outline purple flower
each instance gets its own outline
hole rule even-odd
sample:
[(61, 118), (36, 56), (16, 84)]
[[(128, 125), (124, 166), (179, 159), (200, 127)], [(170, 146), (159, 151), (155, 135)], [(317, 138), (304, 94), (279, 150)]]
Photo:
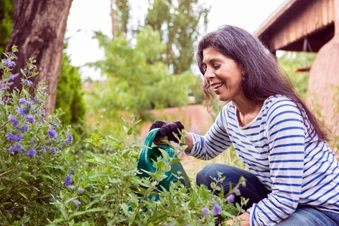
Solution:
[(10, 151), (13, 153), (17, 153), (20, 151), (14, 147), (10, 146), (9, 148), (9, 152)]
[(64, 141), (67, 146), (68, 146), (73, 143), (73, 138), (72, 134), (68, 134), (68, 136)]
[(20, 98), (19, 101), (20, 104), (23, 104), (27, 106), (30, 106), (31, 104), (29, 101), (24, 98)]
[(19, 114), (22, 115), (27, 115), (28, 114), (28, 110), (24, 108), (19, 108), (15, 111)]
[(208, 214), (209, 210), (208, 206), (204, 206), (206, 207), (202, 208), (202, 212), (203, 216), (206, 216)]
[(212, 211), (212, 214), (215, 215), (215, 216), (220, 214), (222, 210), (222, 209), (217, 203), (214, 199), (213, 202), (214, 207)]
[(26, 121), (32, 123), (36, 122), (35, 121), (35, 118), (33, 116), (29, 115), (26, 116)]
[(36, 151), (32, 148), (33, 149), (29, 150), (27, 154), (31, 157), (35, 156), (36, 155)]
[(78, 191), (79, 193), (83, 193), (84, 191), (84, 189), (80, 187), (78, 187)]
[(17, 137), (17, 141), (21, 141), (23, 137), (23, 135), (22, 134), (18, 134)]
[(55, 128), (57, 128), (57, 125), (51, 122), (48, 123)]
[(72, 180), (71, 176), (68, 175), (64, 181), (65, 185), (70, 185), (72, 182)]
[(55, 148), (53, 147), (52, 147), (49, 149), (52, 154), (56, 154)]
[(10, 122), (15, 126), (17, 126), (19, 122), (18, 121), (14, 116), (10, 114), (8, 118), (9, 118)]
[(16, 78), (18, 74), (12, 75), (14, 74), (10, 73), (10, 77), (13, 81), (15, 78), (15, 76)]
[(33, 82), (27, 79), (21, 79), (21, 83), (22, 82), (26, 84), (31, 87), (33, 84)]
[(3, 60), (3, 65), (10, 68), (16, 66), (15, 62), (7, 59), (5, 60)]
[(16, 141), (17, 139), (17, 138), (14, 134), (10, 133), (8, 133), (5, 135), (8, 140), (11, 141)]
[(30, 99), (34, 102), (39, 105), (40, 103), (35, 97), (31, 96), (30, 95)]
[(235, 199), (235, 195), (234, 194), (230, 194), (227, 198), (228, 202), (230, 203), (234, 203)]
[(55, 130), (51, 129), (50, 130), (49, 128), (48, 133), (51, 139), (52, 138), (56, 138), (57, 136), (57, 134)]
[(28, 132), (29, 128), (29, 127), (25, 125), (21, 127), (16, 127), (18, 130), (23, 131), (24, 131)]
[(52, 196), (50, 200), (53, 202), (55, 201), (55, 198), (53, 197)]
[(16, 143), (15, 146), (18, 151), (25, 152), (25, 151), (19, 143)]
[(18, 134), (16, 137), (15, 135), (11, 133), (8, 133), (5, 135), (8, 140), (11, 141), (21, 141), (23, 137), (23, 135), (22, 134)]
[(41, 149), (39, 152), (42, 154), (44, 154), (46, 152), (45, 149)]
[(76, 199), (72, 201), (74, 202), (74, 204), (78, 206), (79, 205), (82, 203), (78, 200)]
[(70, 174), (73, 175), (75, 174), (74, 169), (75, 168), (72, 168)]

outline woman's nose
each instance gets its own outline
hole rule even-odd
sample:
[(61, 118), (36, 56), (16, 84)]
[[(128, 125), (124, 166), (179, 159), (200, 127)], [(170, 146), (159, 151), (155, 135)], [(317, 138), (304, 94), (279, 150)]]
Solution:
[(211, 78), (215, 76), (212, 70), (208, 68), (207, 68), (205, 72), (204, 77), (207, 79)]

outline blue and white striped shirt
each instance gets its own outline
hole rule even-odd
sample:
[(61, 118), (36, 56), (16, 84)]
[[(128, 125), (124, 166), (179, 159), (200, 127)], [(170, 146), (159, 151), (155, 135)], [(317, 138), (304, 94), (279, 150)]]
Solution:
[(303, 115), (307, 118), (306, 113), (300, 111), (295, 103), (284, 96), (278, 95), (266, 99), (260, 112), (254, 120), (244, 127), (240, 126), (237, 119), (235, 106), (231, 101), (222, 109), (214, 123), (204, 137), (192, 133), (193, 139), (193, 148), (189, 154), (198, 158), (207, 160), (213, 158), (221, 153), (231, 145), (233, 145), (238, 155), (249, 169), (263, 184), (270, 192), (268, 197), (255, 204), (246, 211), (250, 213), (250, 225), (273, 225), (286, 218), (295, 211), (299, 204), (312, 206), (320, 210), (331, 211), (339, 213), (339, 165), (332, 150), (328, 146), (326, 142), (320, 140), (308, 120), (303, 120)]

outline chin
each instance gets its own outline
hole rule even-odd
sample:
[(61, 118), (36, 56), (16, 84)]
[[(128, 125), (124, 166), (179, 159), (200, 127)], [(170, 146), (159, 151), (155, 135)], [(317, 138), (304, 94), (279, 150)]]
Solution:
[(221, 96), (217, 96), (217, 97), (219, 100), (220, 101), (229, 101), (232, 99), (228, 98), (222, 97)]

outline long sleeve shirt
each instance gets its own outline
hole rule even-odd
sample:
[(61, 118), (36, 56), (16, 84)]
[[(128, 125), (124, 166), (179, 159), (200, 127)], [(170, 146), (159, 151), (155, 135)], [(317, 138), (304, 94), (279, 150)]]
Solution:
[(255, 204), (246, 211), (250, 213), (250, 225), (274, 225), (286, 218), (294, 212), (299, 204), (311, 206), (317, 209), (339, 213), (339, 165), (334, 153), (328, 146), (326, 142), (319, 139), (308, 119), (304, 110), (300, 110), (294, 102), (280, 94), (266, 99), (257, 117), (244, 127), (240, 126), (237, 117), (235, 105), (231, 102), (223, 107), (209, 131), (203, 136), (193, 134), (193, 148), (189, 154), (198, 158), (207, 160), (213, 158), (226, 150), (232, 144), (238, 155), (251, 172), (255, 175), (270, 192), (266, 198)]

